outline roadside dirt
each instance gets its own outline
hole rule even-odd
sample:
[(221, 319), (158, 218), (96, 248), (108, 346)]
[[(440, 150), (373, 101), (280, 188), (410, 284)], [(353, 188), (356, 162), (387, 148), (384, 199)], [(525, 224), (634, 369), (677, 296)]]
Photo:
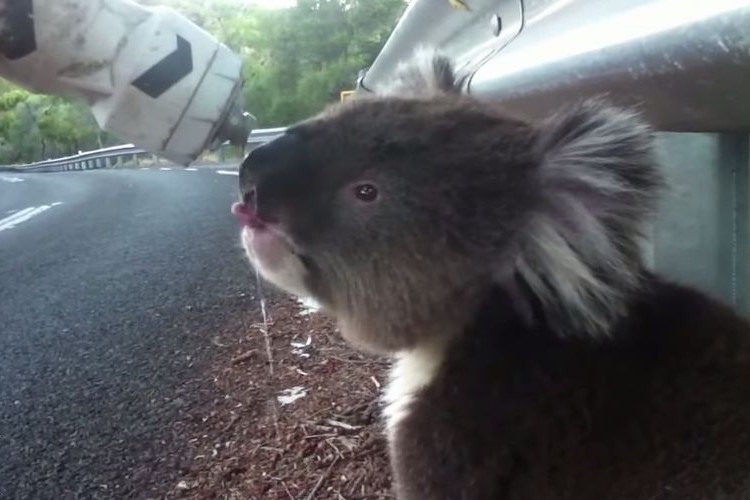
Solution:
[(383, 360), (363, 356), (344, 344), (331, 321), (291, 298), (275, 297), (268, 300), (267, 308), (270, 361), (261, 313), (254, 312), (249, 320), (238, 328), (242, 331), (218, 335), (213, 341), (221, 354), (213, 372), (206, 375), (212, 383), (213, 394), (204, 390), (201, 406), (192, 409), (185, 420), (175, 423), (172, 434), (184, 440), (178, 480), (171, 487), (165, 498), (196, 499), (336, 499), (392, 499), (386, 447), (380, 422), (379, 396), (385, 380), (386, 364)]

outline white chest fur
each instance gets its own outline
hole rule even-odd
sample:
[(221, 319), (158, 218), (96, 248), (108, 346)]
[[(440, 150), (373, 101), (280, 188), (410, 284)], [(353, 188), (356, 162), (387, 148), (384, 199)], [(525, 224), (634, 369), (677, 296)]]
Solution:
[(419, 390), (430, 384), (435, 377), (444, 359), (447, 341), (442, 340), (426, 343), (408, 351), (403, 351), (396, 356), (396, 360), (391, 369), (389, 381), (383, 398), (385, 403), (384, 415), (386, 420), (386, 429), (389, 436), (393, 434), (395, 426), (408, 415), (409, 408)]

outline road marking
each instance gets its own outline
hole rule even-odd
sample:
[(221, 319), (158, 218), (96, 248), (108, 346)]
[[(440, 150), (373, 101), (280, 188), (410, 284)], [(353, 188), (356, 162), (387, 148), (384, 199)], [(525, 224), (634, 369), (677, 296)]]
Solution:
[(217, 170), (217, 173), (223, 175), (227, 175), (238, 176), (240, 172), (236, 171), (221, 170)]
[(9, 210), (5, 213), (8, 214), (12, 214), (18, 212), (18, 209), (11, 209), (13, 210)]
[(12, 183), (24, 182), (26, 180), (18, 177), (6, 176), (0, 176), (0, 180), (1, 180)]
[(25, 209), (18, 211), (12, 215), (3, 219), (0, 219), (0, 227), (5, 226), (3, 225), (9, 224), (16, 220), (16, 219), (21, 218), (27, 214), (34, 211), (36, 207), (30, 207)]
[(29, 207), (0, 220), (0, 232), (9, 229), (11, 229), (19, 224), (23, 223), (53, 207), (61, 205), (63, 202), (56, 202), (49, 205), (44, 205), (37, 207)]
[(147, 167), (141, 167), (140, 170), (149, 170), (149, 168)]
[(197, 168), (189, 167), (184, 170), (189, 171), (193, 172), (198, 170)]
[(172, 169), (171, 167), (161, 167), (160, 170), (164, 171), (168, 171)]

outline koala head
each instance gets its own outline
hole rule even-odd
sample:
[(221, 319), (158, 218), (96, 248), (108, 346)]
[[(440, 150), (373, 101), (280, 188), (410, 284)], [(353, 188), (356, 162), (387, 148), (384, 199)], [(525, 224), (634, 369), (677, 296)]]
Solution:
[(392, 86), (373, 97), (349, 100), (291, 127), (282, 136), (250, 152), (240, 169), (241, 200), (232, 210), (243, 223), (242, 240), (250, 260), (266, 280), (293, 294), (313, 297), (339, 321), (344, 338), (363, 348), (386, 353), (407, 349), (436, 335), (459, 333), (492, 286), (506, 288), (519, 312), (532, 322), (539, 313), (561, 335), (606, 336), (638, 285), (642, 268), (639, 251), (640, 228), (653, 211), (661, 179), (653, 159), (651, 130), (632, 113), (589, 101), (555, 113), (537, 124), (507, 116), (497, 104), (480, 101), (460, 93), (449, 61), (438, 54), (423, 55), (400, 68)]

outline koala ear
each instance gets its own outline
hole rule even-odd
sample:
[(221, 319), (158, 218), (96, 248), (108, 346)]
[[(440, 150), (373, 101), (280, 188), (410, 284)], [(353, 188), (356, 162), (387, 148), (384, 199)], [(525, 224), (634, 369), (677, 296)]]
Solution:
[(541, 189), (541, 205), (531, 219), (528, 232), (524, 236), (516, 268), (541, 304), (550, 323), (563, 335), (582, 332), (595, 336), (608, 335), (615, 321), (625, 313), (628, 301), (639, 287), (643, 270), (639, 247), (645, 226), (655, 211), (663, 180), (655, 159), (652, 130), (634, 112), (610, 107), (600, 101), (587, 101), (560, 112), (539, 124), (537, 131), (538, 184)]
[(634, 111), (609, 106), (601, 100), (589, 100), (561, 111), (540, 124), (537, 146), (542, 159), (542, 175), (548, 178), (566, 178), (587, 186), (591, 190), (605, 194), (612, 192), (625, 192), (641, 197), (652, 198), (662, 185), (661, 173), (654, 160), (654, 143), (652, 129)]
[(402, 62), (397, 66), (392, 80), (376, 92), (381, 96), (408, 97), (412, 98), (427, 97), (443, 94), (460, 94), (463, 78), (458, 78), (455, 73), (453, 64), (449, 58), (433, 48), (422, 47), (417, 49), (410, 59)]

